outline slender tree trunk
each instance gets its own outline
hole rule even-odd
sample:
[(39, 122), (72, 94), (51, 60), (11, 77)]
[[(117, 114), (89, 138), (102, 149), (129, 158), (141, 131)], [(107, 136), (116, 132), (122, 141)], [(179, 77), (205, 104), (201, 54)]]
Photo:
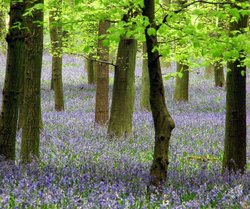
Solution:
[(148, 66), (147, 51), (146, 44), (144, 41), (143, 46), (143, 54), (142, 71), (142, 79), (141, 90), (140, 103), (140, 107), (142, 110), (151, 111), (150, 104), (150, 86), (149, 75)]
[[(223, 170), (227, 169), (231, 171), (235, 171), (239, 170), (243, 173), (246, 168), (246, 74), (246, 66), (243, 66), (242, 60), (245, 55), (245, 52), (241, 51), (241, 55), (237, 60), (228, 62), (227, 67), (231, 70), (227, 74), (226, 84), (227, 88), (226, 99), (226, 119), (225, 138), (224, 147)], [(236, 22), (230, 22), (230, 31), (239, 31), (244, 32), (243, 29), (247, 27), (247, 21), (248, 17), (241, 15), (239, 20)], [(247, 2), (243, 0), (242, 2)]]
[[(97, 79), (96, 88), (96, 93), (95, 112), (95, 122), (100, 125), (104, 125), (107, 124), (109, 116), (109, 65), (104, 63), (97, 63), (97, 67), (96, 71), (97, 75), (96, 74)], [(97, 53), (98, 59), (105, 61), (109, 61), (109, 48), (106, 46), (102, 46), (102, 40), (104, 39), (99, 39), (98, 42), (98, 49)], [(102, 22), (100, 22), (99, 27), (99, 37), (107, 33), (107, 29), (110, 27), (110, 23), (106, 21)]]
[(182, 74), (182, 76), (181, 77), (177, 76), (176, 79), (174, 95), (174, 100), (177, 101), (188, 101), (189, 85), (189, 72), (188, 67), (189, 66), (178, 63), (177, 64), (177, 72), (181, 72)]
[(220, 62), (216, 62), (214, 65), (214, 70), (215, 86), (218, 87), (224, 87), (225, 85), (224, 73), (223, 66)]
[(93, 61), (93, 59), (91, 55), (90, 54), (88, 59), (87, 57), (85, 60), (85, 68), (87, 72), (88, 82), (88, 84), (95, 84), (96, 82), (95, 83), (96, 78), (95, 71), (95, 61)]
[[(43, 28), (42, 24), (43, 20), (43, 10), (34, 10), (31, 16), (26, 16), (25, 21), (25, 25), (27, 28), (27, 33), (25, 43), (25, 62), (24, 103), (24, 114), (25, 116), (22, 134), (21, 151), (21, 158), (23, 162), (31, 162), (34, 157), (39, 158), (40, 129), (41, 121), (41, 98), (40, 96), (41, 92), (40, 88), (41, 78), (42, 56), (43, 50)], [(24, 0), (26, 9), (28, 9), (38, 4), (43, 4), (43, 0), (29, 1), (31, 0)]]
[[(54, 87), (53, 82), (54, 84), (53, 79), (54, 81), (53, 76), (53, 68), (51, 72), (51, 77), (50, 90), (54, 90)], [(53, 64), (53, 61), (52, 62)]]
[(134, 109), (135, 87), (134, 81), (135, 77), (135, 66), (136, 58), (137, 42), (135, 39), (122, 37), (119, 43), (118, 51), (117, 56), (117, 62), (115, 70), (114, 82), (113, 91), (111, 111), (110, 119), (108, 127), (108, 135), (113, 136), (120, 137), (124, 135), (125, 136), (132, 131), (132, 118)]
[(209, 65), (206, 67), (205, 66), (204, 76), (206, 79), (210, 79), (212, 76), (214, 69), (213, 65), (211, 64)]
[(0, 2), (0, 48), (4, 53), (6, 52), (7, 44), (5, 38), (7, 31), (6, 23), (7, 13), (6, 3), (4, 2)]
[(165, 182), (167, 178), (167, 171), (169, 162), (168, 157), (169, 143), (171, 135), (171, 132), (174, 127), (174, 122), (169, 113), (165, 102), (165, 98), (164, 89), (161, 70), (159, 59), (159, 52), (156, 50), (152, 51), (157, 44), (157, 36), (151, 35), (149, 36), (147, 32), (150, 27), (156, 28), (155, 19), (155, 4), (154, 0), (144, 0), (144, 4), (143, 15), (149, 18), (150, 25), (145, 29), (147, 47), (148, 59), (148, 63), (150, 82), (150, 101), (155, 130), (155, 145), (154, 149), (153, 162), (150, 171), (152, 178), (151, 184), (159, 188), (161, 187), (161, 183)]
[(53, 8), (50, 12), (49, 22), (50, 24), (50, 34), (52, 49), (52, 78), (51, 87), (54, 91), (55, 110), (58, 111), (63, 111), (64, 109), (64, 97), (63, 92), (62, 71), (62, 25), (60, 25), (61, 12), (62, 0), (58, 0), (56, 4), (56, 8)]
[(11, 1), (10, 6), (10, 12), (9, 31), (6, 39), (8, 44), (7, 57), (6, 72), (4, 84), (3, 94), (2, 109), (0, 121), (0, 155), (4, 155), (8, 159), (15, 160), (15, 152), (16, 136), (18, 113), (19, 98), (20, 82), (20, 77), (23, 72), (24, 54), (24, 40), (25, 36), (24, 29), (20, 29), (13, 27), (18, 21), (23, 28), (23, 22), (24, 6), (23, 2)]

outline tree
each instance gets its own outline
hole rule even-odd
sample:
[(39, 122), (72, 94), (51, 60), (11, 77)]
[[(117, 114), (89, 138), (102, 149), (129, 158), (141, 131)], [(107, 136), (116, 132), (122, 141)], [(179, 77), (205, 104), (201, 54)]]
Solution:
[[(96, 81), (96, 93), (95, 112), (95, 122), (100, 125), (104, 125), (108, 122), (109, 116), (109, 66), (107, 63), (97, 62), (96, 65), (97, 69), (96, 70), (97, 83)], [(109, 50), (108, 46), (104, 46), (102, 43), (103, 38), (102, 40), (101, 36), (106, 34), (110, 24), (108, 21), (101, 21), (99, 24), (99, 30), (98, 34), (99, 38), (98, 42), (97, 55), (98, 59), (99, 59), (104, 62), (108, 62), (109, 58)]]
[(215, 62), (214, 67), (214, 72), (215, 86), (218, 87), (224, 87), (225, 83), (224, 74), (224, 69), (223, 65), (219, 62)]
[(114, 79), (113, 92), (110, 118), (108, 128), (108, 134), (111, 136), (121, 137), (121, 136), (129, 134), (132, 130), (132, 119), (134, 108), (134, 102), (135, 92), (134, 79), (137, 44), (137, 42), (134, 38), (130, 37), (121, 37), (119, 44), (116, 62), (115, 72)]
[[(235, 45), (238, 49), (239, 54), (237, 59), (228, 60), (227, 67), (229, 70), (227, 73), (226, 84), (227, 88), (226, 99), (226, 117), (224, 149), (223, 166), (224, 170), (227, 169), (231, 171), (235, 171), (239, 170), (243, 173), (246, 167), (246, 67), (244, 63), (245, 56), (247, 56), (243, 49), (246, 46), (242, 45)], [(239, 12), (239, 16), (238, 19), (232, 19), (230, 23), (230, 36), (234, 39), (236, 44), (241, 40), (241, 36), (244, 32), (244, 29), (248, 26), (247, 24), (248, 16), (243, 14)], [(234, 5), (232, 9), (242, 9), (241, 7)], [(246, 2), (248, 1), (242, 0), (238, 2)]]
[(152, 178), (151, 184), (157, 187), (160, 187), (162, 183), (166, 182), (167, 176), (167, 171), (169, 162), (168, 157), (169, 143), (171, 135), (171, 132), (174, 127), (174, 122), (169, 113), (165, 102), (165, 98), (164, 89), (161, 70), (159, 59), (160, 56), (158, 50), (154, 48), (157, 44), (156, 26), (155, 19), (155, 0), (144, 0), (143, 15), (148, 18), (149, 24), (145, 31), (147, 48), (148, 60), (148, 65), (150, 81), (150, 102), (154, 124), (155, 132), (155, 145), (154, 149), (153, 162), (150, 171)]
[(177, 101), (188, 101), (188, 97), (189, 83), (189, 70), (187, 65), (177, 62), (177, 73), (175, 86), (174, 95), (174, 99)]
[(43, 5), (43, 0), (24, 0), (25, 8), (28, 13), (25, 19), (25, 26), (27, 29), (25, 40), (25, 62), (24, 91), (23, 109), (25, 117), (22, 131), (21, 154), (21, 158), (23, 162), (28, 162), (32, 161), (33, 157), (39, 157), (39, 151), (41, 120), (41, 100), (40, 96), (41, 92), (40, 88), (41, 78), (42, 57), (43, 49), (43, 12), (41, 8)]
[(92, 54), (88, 54), (90, 55), (85, 59), (85, 68), (87, 72), (88, 84), (95, 84), (96, 82), (96, 65), (95, 67), (96, 63), (95, 62)]
[(0, 43), (1, 43), (0, 45), (0, 49), (5, 52), (6, 50), (6, 43), (5, 38), (7, 30), (6, 24), (7, 12), (6, 3), (1, 1), (0, 4)]
[(144, 41), (143, 46), (143, 54), (142, 71), (141, 87), (140, 104), (140, 108), (144, 110), (149, 111), (151, 110), (150, 105), (150, 88), (149, 75), (148, 66), (147, 51), (146, 44)]
[(7, 53), (7, 59), (6, 72), (4, 84), (3, 95), (2, 108), (0, 122), (0, 155), (4, 155), (8, 159), (15, 160), (15, 153), (16, 135), (18, 114), (19, 98), (20, 82), (20, 78), (23, 73), (24, 55), (24, 41), (25, 35), (23, 23), (24, 3), (16, 0), (12, 0), (10, 3), (10, 11), (9, 30), (6, 38), (8, 46)]
[(57, 0), (54, 7), (50, 11), (49, 21), (50, 27), (51, 48), (52, 58), (52, 85), (51, 85), (54, 91), (55, 110), (58, 111), (63, 111), (64, 109), (64, 97), (63, 92), (62, 71), (62, 28), (61, 17), (62, 13), (61, 9), (62, 5), (62, 0)]

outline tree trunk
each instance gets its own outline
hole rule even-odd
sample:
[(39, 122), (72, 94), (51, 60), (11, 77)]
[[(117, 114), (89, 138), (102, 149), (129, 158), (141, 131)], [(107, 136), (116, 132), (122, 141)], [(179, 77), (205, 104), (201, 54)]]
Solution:
[(177, 101), (188, 101), (189, 85), (189, 72), (188, 67), (189, 66), (178, 63), (177, 64), (177, 72), (181, 72), (182, 74), (182, 76), (180, 77), (177, 75), (176, 79), (174, 95), (174, 100)]
[[(18, 121), (18, 128), (16, 129), (21, 130), (19, 129), (23, 128), (24, 120), (25, 116), (24, 113), (23, 109), (24, 111), (24, 75), (25, 67), (23, 62), (22, 71), (23, 72), (20, 76), (20, 84), (19, 89), (20, 87), (19, 96), (19, 104)], [(25, 49), (24, 52), (22, 53), (25, 53)]]
[(215, 86), (218, 87), (223, 87), (225, 86), (224, 71), (223, 66), (220, 62), (216, 62), (214, 65), (214, 70)]
[(87, 57), (85, 60), (85, 66), (86, 66), (85, 68), (87, 72), (88, 82), (88, 84), (93, 84), (97, 83), (94, 81), (96, 80), (95, 69), (93, 68), (95, 68), (94, 64), (95, 66), (95, 61), (93, 59), (91, 55), (90, 54), (88, 59)]
[[(96, 86), (96, 92), (95, 113), (95, 122), (100, 125), (104, 125), (107, 124), (109, 116), (109, 65), (104, 63), (95, 63), (97, 64), (96, 75), (97, 79)], [(98, 48), (97, 55), (98, 59), (99, 59), (103, 61), (108, 61), (109, 59), (109, 48), (106, 46), (102, 46), (102, 40), (104, 39), (99, 39), (98, 42)], [(99, 37), (107, 33), (107, 29), (110, 27), (110, 23), (106, 21), (99, 23), (99, 30), (98, 35)]]
[(159, 53), (157, 50), (153, 50), (157, 44), (157, 35), (148, 35), (147, 31), (150, 27), (152, 28), (156, 28), (155, 19), (155, 4), (154, 0), (144, 0), (144, 4), (143, 15), (149, 18), (150, 25), (145, 30), (148, 58), (148, 63), (150, 82), (150, 101), (151, 107), (155, 130), (155, 145), (154, 149), (153, 162), (150, 171), (152, 177), (151, 184), (159, 188), (160, 188), (167, 178), (168, 160), (169, 140), (170, 142), (171, 132), (174, 127), (174, 122), (170, 115), (166, 106), (165, 99), (164, 89), (161, 70), (159, 59)]
[[(22, 134), (21, 151), (21, 156), (22, 162), (31, 162), (34, 157), (39, 158), (40, 129), (41, 121), (41, 100), (40, 96), (41, 92), (40, 88), (41, 80), (42, 55), (43, 51), (43, 28), (42, 24), (43, 20), (43, 10), (34, 10), (32, 15), (27, 15), (25, 19), (25, 25), (27, 28), (27, 32), (25, 42), (25, 58), (24, 97), (24, 105), (23, 109), (25, 117), (24, 122)], [(26, 10), (38, 4), (43, 4), (43, 0), (39, 0), (33, 1), (26, 0), (25, 3)]]
[(143, 55), (142, 72), (142, 79), (141, 90), (140, 103), (140, 107), (142, 110), (151, 111), (150, 104), (150, 88), (149, 75), (148, 66), (147, 51), (146, 44), (144, 41), (143, 46)]
[(5, 37), (7, 32), (6, 21), (8, 10), (7, 12), (6, 3), (4, 2), (0, 2), (0, 48), (5, 54), (7, 46), (6, 43)]
[(134, 81), (135, 79), (135, 66), (136, 58), (137, 42), (135, 39), (122, 37), (119, 43), (118, 51), (117, 56), (117, 62), (115, 70), (113, 91), (111, 111), (110, 119), (108, 127), (108, 134), (111, 136), (120, 137), (124, 135), (125, 136), (132, 131), (132, 118), (134, 109), (135, 87)]
[(204, 76), (206, 79), (210, 79), (212, 76), (214, 70), (214, 66), (211, 64), (209, 65), (206, 67), (205, 66)]
[[(243, 173), (246, 168), (246, 73), (246, 66), (243, 66), (242, 61), (245, 55), (245, 52), (241, 51), (240, 56), (237, 60), (228, 62), (227, 67), (231, 70), (227, 74), (226, 84), (227, 88), (226, 99), (226, 123), (225, 134), (224, 151), (223, 166), (223, 170), (227, 169), (231, 171), (235, 171), (239, 170)], [(241, 15), (239, 20), (236, 22), (230, 22), (230, 31), (240, 31), (241, 34), (245, 31), (243, 29), (247, 27), (247, 21), (248, 17), (246, 15), (244, 16)]]
[(62, 71), (62, 25), (60, 25), (61, 11), (62, 0), (59, 1), (58, 0), (55, 6), (57, 8), (53, 8), (50, 12), (49, 20), (50, 28), (50, 34), (52, 50), (52, 76), (51, 87), (54, 91), (55, 110), (58, 111), (63, 111), (64, 109), (64, 97), (63, 92)]
[(16, 136), (18, 113), (19, 98), (20, 82), (20, 77), (23, 72), (24, 54), (24, 37), (25, 39), (24, 29), (18, 29), (17, 27), (13, 27), (18, 21), (21, 25), (22, 28), (23, 26), (24, 3), (20, 2), (11, 1), (10, 6), (10, 12), (9, 31), (6, 39), (8, 44), (7, 57), (6, 71), (4, 85), (3, 94), (2, 109), (0, 121), (0, 155), (4, 155), (8, 159), (15, 160), (15, 152)]

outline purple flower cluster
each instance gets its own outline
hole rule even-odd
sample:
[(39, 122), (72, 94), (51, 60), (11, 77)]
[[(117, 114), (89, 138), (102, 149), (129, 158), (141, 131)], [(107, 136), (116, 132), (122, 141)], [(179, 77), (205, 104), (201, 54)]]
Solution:
[[(71, 56), (64, 56), (64, 62), (63, 73), (66, 111), (58, 113), (54, 111), (53, 92), (49, 90), (51, 70), (51, 60), (48, 54), (45, 54), (42, 75), (42, 107), (44, 128), (41, 133), (41, 159), (28, 165), (20, 165), (18, 158), (16, 163), (5, 161), (0, 157), (0, 208), (118, 208), (241, 208), (250, 208), (250, 175), (249, 170), (243, 175), (239, 174), (231, 175), (227, 173), (221, 174), (221, 164), (223, 149), (225, 110), (225, 91), (214, 87), (212, 82), (205, 79), (195, 73), (191, 73), (190, 84), (190, 103), (176, 103), (172, 100), (174, 83), (171, 79), (165, 83), (166, 91), (166, 100), (171, 114), (177, 126), (172, 133), (169, 157), (170, 163), (168, 173), (168, 180), (164, 188), (163, 194), (153, 194), (148, 198), (147, 191), (147, 186), (150, 179), (149, 172), (153, 157), (154, 131), (151, 113), (139, 111), (140, 82), (137, 78), (136, 102), (133, 120), (133, 133), (127, 139), (111, 140), (106, 134), (106, 128), (94, 125), (95, 87), (86, 84), (87, 80), (82, 58)], [(17, 135), (17, 157), (20, 153), (21, 131)], [(3, 85), (4, 74), (1, 70), (0, 76), (1, 80), (0, 85)], [(4, 71), (4, 63), (0, 56), (0, 68)], [(250, 148), (248, 142), (248, 163), (250, 160)], [(248, 91), (248, 102), (250, 96)]]

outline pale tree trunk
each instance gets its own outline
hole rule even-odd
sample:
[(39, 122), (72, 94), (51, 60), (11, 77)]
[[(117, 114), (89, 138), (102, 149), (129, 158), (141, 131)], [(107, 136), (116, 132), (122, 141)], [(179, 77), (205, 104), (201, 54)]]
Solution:
[(207, 80), (208, 79), (212, 78), (212, 77), (214, 70), (214, 66), (211, 64), (205, 67), (204, 76)]
[[(31, 16), (26, 16), (25, 21), (25, 25), (27, 28), (27, 32), (25, 42), (25, 65), (24, 88), (24, 104), (23, 109), (25, 115), (22, 133), (21, 150), (21, 158), (22, 162), (31, 162), (33, 158), (39, 158), (40, 129), (41, 121), (41, 89), (40, 91), (41, 79), (42, 56), (43, 50), (43, 27), (41, 23), (43, 22), (43, 10), (34, 10)], [(28, 0), (24, 1), (26, 10), (28, 9), (39, 3), (39, 4), (43, 4), (43, 0), (31, 1)]]
[(49, 20), (50, 28), (50, 34), (52, 50), (52, 78), (51, 87), (54, 91), (54, 95), (55, 109), (57, 111), (63, 111), (64, 109), (64, 98), (63, 91), (62, 70), (62, 26), (60, 22), (61, 14), (62, 16), (61, 12), (62, 0), (58, 0), (56, 3), (55, 8), (53, 8), (50, 12)]
[(20, 29), (13, 27), (18, 21), (23, 28), (23, 22), (24, 6), (23, 2), (19, 2), (11, 1), (10, 6), (10, 12), (9, 31), (6, 39), (8, 44), (7, 57), (6, 71), (4, 84), (3, 95), (2, 108), (0, 122), (0, 155), (4, 155), (8, 159), (15, 160), (15, 155), (16, 135), (18, 115), (19, 98), (20, 82), (20, 77), (23, 72), (24, 54), (24, 39), (25, 37), (24, 28)]
[(174, 127), (174, 122), (169, 113), (165, 101), (165, 96), (163, 83), (161, 69), (159, 59), (159, 52), (156, 50), (152, 51), (157, 44), (157, 36), (151, 35), (150, 37), (147, 32), (149, 27), (156, 28), (155, 17), (155, 0), (144, 0), (144, 4), (143, 15), (149, 18), (150, 26), (149, 25), (145, 31), (147, 47), (148, 59), (148, 63), (150, 82), (150, 101), (151, 107), (155, 130), (155, 144), (153, 158), (153, 162), (150, 170), (151, 178), (152, 176), (151, 185), (160, 188), (167, 179), (167, 172), (169, 163), (168, 158), (169, 143), (171, 135), (171, 132)]
[[(241, 56), (237, 60), (228, 62), (227, 67), (231, 70), (227, 72), (226, 85), (227, 89), (226, 98), (226, 113), (225, 136), (224, 149), (223, 166), (223, 170), (227, 169), (231, 171), (236, 171), (240, 170), (243, 174), (246, 168), (246, 74), (246, 66), (243, 66), (242, 60), (244, 56), (246, 56), (245, 52), (242, 51), (240, 52)], [(239, 20), (236, 22), (230, 22), (230, 32), (235, 31), (240, 31), (242, 34), (247, 26), (247, 22), (248, 18), (246, 15), (244, 16), (241, 15)], [(246, 2), (248, 1), (242, 0), (238, 2)], [(232, 32), (230, 36), (233, 36)]]
[[(106, 63), (99, 62), (97, 63), (96, 76), (97, 80), (96, 85), (96, 92), (95, 113), (95, 122), (100, 125), (104, 125), (107, 124), (109, 117), (109, 65)], [(108, 62), (109, 58), (109, 49), (107, 46), (103, 46), (102, 43), (103, 39), (99, 39), (98, 42), (98, 47), (97, 56), (100, 61)], [(99, 36), (104, 35), (107, 33), (107, 29), (110, 27), (110, 23), (106, 21), (99, 23), (99, 30), (98, 34)]]
[(215, 86), (218, 87), (224, 87), (225, 85), (224, 73), (223, 66), (220, 62), (216, 62), (214, 65), (214, 72)]
[(113, 92), (111, 109), (111, 113), (108, 128), (108, 135), (118, 137), (125, 136), (132, 131), (132, 118), (134, 109), (135, 89), (135, 83), (134, 85), (135, 79), (135, 65), (136, 59), (137, 41), (132, 38), (127, 38), (121, 37), (118, 48), (117, 59), (114, 78)]
[(143, 46), (143, 54), (142, 71), (141, 87), (140, 104), (140, 108), (143, 110), (149, 111), (151, 110), (150, 105), (150, 88), (149, 75), (148, 66), (147, 51), (146, 44), (144, 41)]
[(176, 101), (188, 101), (189, 89), (189, 70), (187, 65), (182, 65), (184, 64), (177, 63), (177, 71), (178, 73), (182, 73), (182, 76), (180, 77), (177, 75), (175, 82), (174, 99)]
[(6, 23), (6, 19), (7, 17), (8, 11), (6, 7), (7, 7), (5, 2), (0, 2), (0, 45), (1, 43), (0, 48), (4, 53), (6, 52), (7, 44), (5, 38), (7, 31)]

